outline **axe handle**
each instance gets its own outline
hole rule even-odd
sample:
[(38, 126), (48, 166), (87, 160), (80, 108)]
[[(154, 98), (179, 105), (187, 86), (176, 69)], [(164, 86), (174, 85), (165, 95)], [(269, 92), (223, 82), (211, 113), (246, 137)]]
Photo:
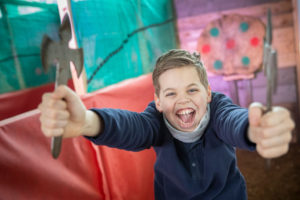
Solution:
[(58, 136), (56, 137), (52, 137), (51, 144), (51, 150), (53, 158), (56, 158), (54, 159), (58, 158), (59, 155), (61, 150), (62, 136)]
[(52, 137), (51, 140), (51, 149), (52, 157), (55, 159), (57, 159), (61, 151), (62, 141), (62, 136), (55, 136), (57, 137)]
[[(265, 164), (266, 162), (266, 166), (265, 166), (267, 170), (269, 170), (271, 166), (271, 159), (266, 159)], [(270, 105), (269, 107), (267, 106), (266, 110), (263, 111), (263, 115), (265, 115), (267, 112), (272, 111), (272, 107)]]
[[(55, 136), (57, 137), (52, 137), (51, 142), (51, 149), (52, 157), (55, 159), (57, 159), (61, 151), (62, 140), (62, 136)], [(60, 67), (61, 67), (59, 63), (56, 63), (56, 73), (55, 88), (62, 84), (66, 85), (66, 83), (62, 82), (64, 83), (59, 82), (61, 81), (60, 76)], [(66, 82), (68, 81), (66, 80), (62, 80)], [(64, 99), (63, 99), (64, 101), (66, 100)]]

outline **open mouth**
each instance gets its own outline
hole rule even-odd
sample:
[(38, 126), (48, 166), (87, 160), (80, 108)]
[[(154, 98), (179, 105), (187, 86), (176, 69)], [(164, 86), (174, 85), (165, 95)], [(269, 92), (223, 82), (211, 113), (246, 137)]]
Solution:
[(194, 109), (190, 108), (186, 109), (181, 109), (176, 112), (176, 115), (178, 119), (180, 127), (183, 128), (189, 128), (193, 126), (194, 125), (194, 121), (196, 112)]

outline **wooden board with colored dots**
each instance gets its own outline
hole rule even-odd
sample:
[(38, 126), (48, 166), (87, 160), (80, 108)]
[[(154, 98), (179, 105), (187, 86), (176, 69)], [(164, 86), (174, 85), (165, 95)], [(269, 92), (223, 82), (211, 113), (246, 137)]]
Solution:
[(198, 41), (197, 49), (200, 53), (207, 70), (212, 73), (226, 76), (244, 74), (242, 75), (252, 74), (260, 69), (262, 64), (263, 50), (263, 41), (265, 33), (265, 27), (263, 23), (260, 19), (254, 17), (238, 15), (239, 14), (232, 14), (230, 15), (225, 15), (218, 19), (210, 22), (204, 29)]

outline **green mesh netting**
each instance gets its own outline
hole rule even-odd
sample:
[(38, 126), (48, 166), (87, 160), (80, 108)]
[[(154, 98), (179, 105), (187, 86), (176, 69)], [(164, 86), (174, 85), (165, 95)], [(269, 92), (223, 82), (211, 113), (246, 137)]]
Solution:
[[(129, 0), (125, 1), (115, 0), (72, 0), (71, 3), (76, 34), (78, 39), (79, 46), (83, 47), (84, 51), (85, 67), (87, 73), (88, 83), (88, 92), (94, 91), (105, 86), (118, 82), (125, 79), (138, 76), (152, 71), (157, 57), (167, 50), (176, 47), (176, 40), (174, 26), (174, 21), (169, 22), (173, 17), (172, 0), (166, 0), (155, 1), (149, 0)], [(152, 25), (153, 26), (144, 30), (137, 30)]]
[[(84, 63), (87, 74), (88, 81), (88, 93), (103, 87), (116, 83), (125, 79), (135, 77), (152, 71), (156, 58), (167, 50), (176, 47), (176, 39), (175, 34), (172, 4), (172, 0), (162, 0), (158, 1), (146, 0), (128, 0), (124, 1), (116, 0), (71, 0), (71, 4), (73, 15), (76, 35), (78, 39), (79, 46), (84, 48)], [(41, 69), (40, 50), (40, 45), (43, 35), (47, 34), (56, 41), (58, 39), (57, 32), (60, 24), (58, 10), (56, 4), (51, 4), (41, 3), (23, 0), (0, 0), (0, 93), (3, 93), (36, 86), (46, 83), (55, 81), (55, 70), (53, 67), (47, 74)]]
[(59, 18), (57, 5), (13, 0), (6, 1), (0, 0), (0, 93), (4, 93), (32, 87), (55, 81), (55, 69), (51, 69), (47, 74), (42, 69), (40, 55), (40, 45), (43, 34), (48, 33), (52, 38), (57, 38), (57, 32), (59, 25)]

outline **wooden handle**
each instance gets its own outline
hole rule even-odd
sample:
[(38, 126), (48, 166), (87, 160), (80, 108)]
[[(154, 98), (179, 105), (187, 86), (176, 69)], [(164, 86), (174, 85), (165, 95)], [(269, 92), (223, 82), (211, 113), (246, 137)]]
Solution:
[(53, 137), (51, 141), (51, 148), (52, 156), (54, 159), (58, 158), (59, 154), (60, 154), (62, 141), (62, 136), (56, 136), (58, 137)]

